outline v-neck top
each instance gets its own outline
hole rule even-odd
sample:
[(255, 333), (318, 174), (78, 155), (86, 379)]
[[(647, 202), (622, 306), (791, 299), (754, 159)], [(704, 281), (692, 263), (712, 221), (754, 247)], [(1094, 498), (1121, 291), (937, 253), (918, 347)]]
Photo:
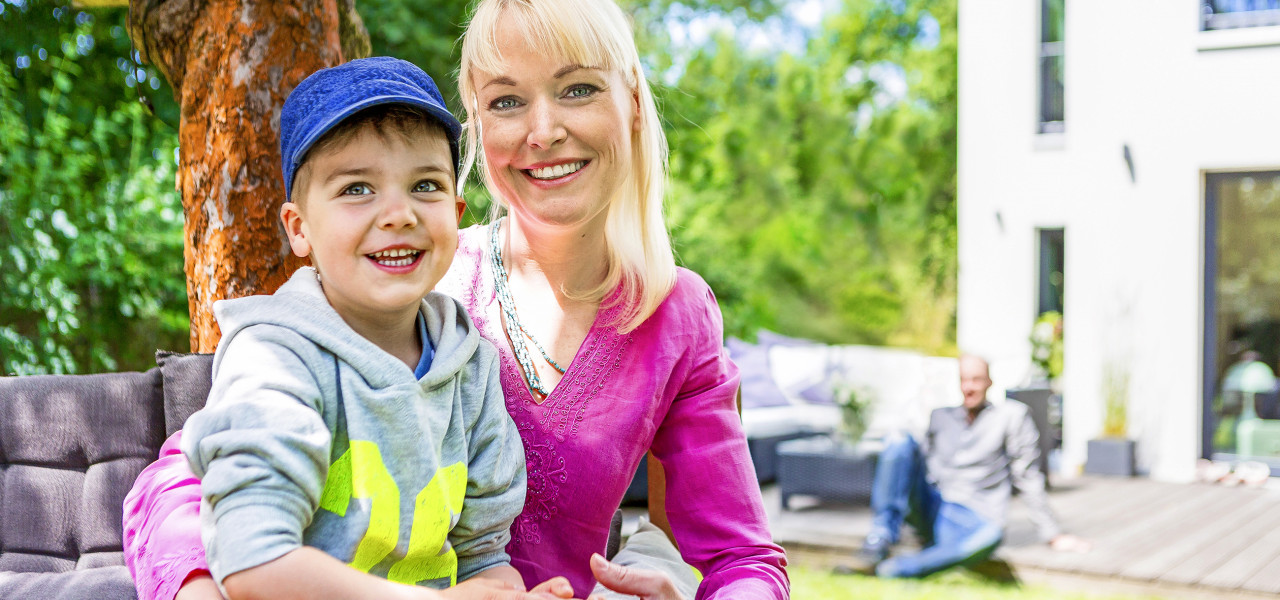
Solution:
[(604, 304), (560, 382), (540, 404), (528, 388), (503, 329), (488, 252), (489, 226), (474, 226), (460, 232), (458, 250), (450, 271), (437, 289), (461, 300), (481, 334), (498, 347), (502, 385), (507, 407), (523, 440), (529, 473), (525, 508), (513, 525), (508, 553), (529, 586), (561, 574), (569, 578), (578, 597), (586, 597), (595, 584), (588, 565), (591, 552), (604, 552), (612, 517), (645, 452), (651, 449), (666, 471), (668, 518), (683, 558), (704, 575), (697, 598), (780, 599), (789, 597), (783, 550), (773, 543), (736, 405), (738, 371), (722, 347), (723, 319), (709, 286), (690, 270), (679, 268), (675, 288), (651, 317), (630, 333), (622, 334), (612, 325), (622, 307)]

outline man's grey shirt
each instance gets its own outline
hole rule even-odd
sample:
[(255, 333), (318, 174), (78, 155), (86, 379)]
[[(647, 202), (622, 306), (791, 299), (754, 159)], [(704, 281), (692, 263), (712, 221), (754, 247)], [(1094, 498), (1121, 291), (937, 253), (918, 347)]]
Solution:
[(1044, 539), (1049, 539), (1061, 533), (1047, 501), (1044, 475), (1037, 465), (1039, 436), (1025, 405), (1016, 401), (1007, 401), (1001, 404), (986, 403), (971, 425), (966, 421), (967, 410), (962, 406), (934, 409), (922, 447), (926, 457), (929, 477), (936, 485), (944, 500), (965, 506), (994, 523), (1004, 526), (1012, 490), (1015, 486), (1031, 511), (1031, 517)]

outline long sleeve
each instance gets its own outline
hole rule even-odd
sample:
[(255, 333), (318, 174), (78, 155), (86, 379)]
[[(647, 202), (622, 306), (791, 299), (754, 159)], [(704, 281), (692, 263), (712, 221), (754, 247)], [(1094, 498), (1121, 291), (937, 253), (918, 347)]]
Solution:
[(696, 599), (773, 600), (789, 598), (789, 582), (785, 571), (786, 557), (782, 549), (773, 542), (735, 401), (739, 373), (721, 347), (722, 323), (719, 309), (709, 289), (702, 286), (702, 310), (694, 312), (696, 326), (671, 335), (692, 335), (687, 353), (673, 379), (684, 375), (680, 389), (656, 433), (652, 448), (655, 457), (663, 464), (667, 482), (666, 509), (682, 557), (704, 575)]
[(182, 432), (178, 430), (162, 446), (158, 459), (143, 470), (125, 499), (123, 507), (123, 548), (125, 561), (134, 580), (140, 600), (171, 600), (190, 574), (208, 569), (201, 537), (199, 516), (200, 496), (200, 482), (191, 471), (179, 448)]
[(317, 510), (328, 469), (331, 435), (320, 413), (320, 388), (310, 369), (292, 349), (307, 346), (287, 337), (298, 335), (278, 327), (255, 327), (240, 331), (220, 353), (208, 404), (188, 419), (181, 446), (195, 474), (201, 478), (204, 506), (210, 511), (202, 517), (210, 572), (220, 584), (227, 575), (269, 562), (303, 545), (303, 532)]
[(488, 568), (511, 563), (505, 549), (510, 539), (510, 526), (523, 509), (526, 486), (526, 470), (523, 444), (506, 408), (499, 377), (499, 368), (496, 352), (487, 341), (481, 341), (480, 358), (470, 370), (461, 390), (464, 395), (473, 394), (484, 399), (469, 429), (469, 462), (466, 495), (459, 520), (448, 536), (458, 558), (458, 580), (463, 581)]
[(1020, 418), (1011, 423), (1007, 441), (1007, 449), (1010, 461), (1009, 466), (1011, 481), (1030, 510), (1030, 515), (1042, 538), (1047, 540), (1060, 534), (1060, 529), (1049, 505), (1045, 485), (1045, 477), (1037, 463), (1039, 456), (1039, 434), (1029, 414), (1023, 411)]

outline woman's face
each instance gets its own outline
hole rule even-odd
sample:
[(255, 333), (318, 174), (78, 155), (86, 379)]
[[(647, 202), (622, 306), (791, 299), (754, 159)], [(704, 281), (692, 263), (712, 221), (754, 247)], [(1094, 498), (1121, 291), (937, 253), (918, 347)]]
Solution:
[(499, 23), (497, 42), (507, 65), (500, 73), (478, 71), (473, 74), (485, 161), (496, 190), (519, 218), (557, 226), (603, 225), (605, 209), (632, 167), (632, 136), (639, 127), (637, 98), (620, 73), (577, 64), (567, 59), (538, 54), (506, 14)]

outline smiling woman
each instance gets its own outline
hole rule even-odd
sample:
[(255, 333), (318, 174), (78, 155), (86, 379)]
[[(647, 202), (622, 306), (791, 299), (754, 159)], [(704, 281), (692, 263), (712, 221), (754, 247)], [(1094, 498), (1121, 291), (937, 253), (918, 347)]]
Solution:
[[(467, 112), (468, 156), (475, 159), (503, 217), (487, 227), (463, 231), (454, 271), (477, 325), (499, 346), (508, 406), (524, 439), (531, 475), (525, 511), (513, 526), (512, 562), (529, 582), (565, 574), (579, 595), (609, 589), (659, 599), (696, 595), (700, 598), (786, 598), (785, 556), (771, 541), (734, 404), (738, 373), (723, 352), (721, 315), (709, 288), (696, 274), (675, 267), (662, 212), (667, 150), (660, 120), (624, 14), (611, 0), (484, 0), (478, 4), (464, 38), (458, 86)], [(646, 450), (665, 468), (666, 513), (681, 556), (705, 576), (700, 585), (680, 563), (666, 575), (644, 571), (649, 588), (625, 590), (596, 565), (588, 572), (582, 559), (604, 543), (606, 523)], [(633, 564), (661, 564), (625, 547), (618, 560)]]

